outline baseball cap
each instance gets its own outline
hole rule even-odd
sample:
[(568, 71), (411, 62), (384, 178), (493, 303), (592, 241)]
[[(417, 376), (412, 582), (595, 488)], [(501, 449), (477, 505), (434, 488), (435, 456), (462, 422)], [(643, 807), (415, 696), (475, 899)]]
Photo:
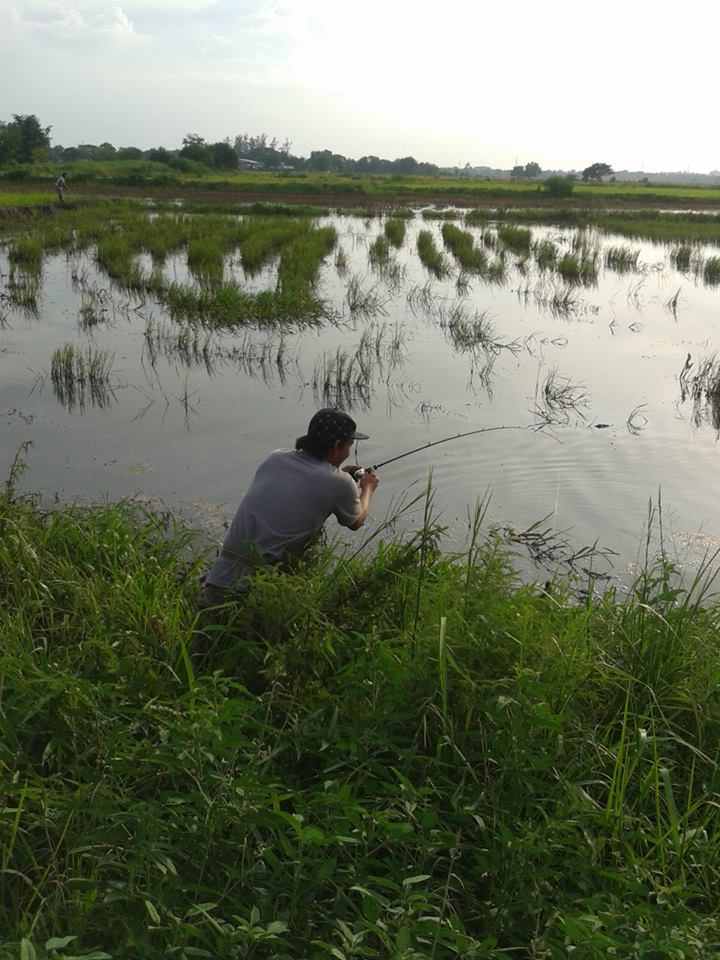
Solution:
[(360, 440), (369, 439), (368, 435), (357, 431), (357, 423), (345, 412), (331, 408), (324, 408), (314, 414), (308, 425), (307, 436), (316, 439), (329, 443), (339, 439), (350, 440)]

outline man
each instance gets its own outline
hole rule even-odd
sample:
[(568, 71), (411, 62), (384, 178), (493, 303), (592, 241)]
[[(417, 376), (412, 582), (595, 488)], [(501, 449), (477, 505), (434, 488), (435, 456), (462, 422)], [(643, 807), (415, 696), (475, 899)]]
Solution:
[(60, 203), (64, 203), (63, 195), (67, 187), (65, 179), (65, 175), (64, 170), (57, 179), (54, 184), (56, 193), (58, 197)]
[(371, 499), (379, 481), (376, 471), (368, 470), (357, 484), (352, 477), (357, 465), (339, 467), (348, 457), (355, 440), (369, 438), (357, 430), (355, 421), (343, 411), (326, 408), (319, 411), (311, 418), (306, 435), (297, 439), (294, 450), (275, 450), (259, 467), (248, 491), (238, 509), (219, 554), (209, 571), (197, 605), (202, 608), (220, 603), (247, 592), (252, 571), (263, 565), (285, 565), (298, 556), (318, 535), (325, 521), (333, 513), (341, 525), (356, 531), (366, 521)]

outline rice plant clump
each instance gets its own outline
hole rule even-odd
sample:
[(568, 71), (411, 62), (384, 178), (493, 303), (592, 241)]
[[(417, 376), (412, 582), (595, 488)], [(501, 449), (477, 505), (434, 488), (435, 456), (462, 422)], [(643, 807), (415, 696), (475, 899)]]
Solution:
[(423, 265), (427, 268), (429, 272), (439, 279), (446, 277), (450, 273), (450, 269), (447, 259), (435, 244), (432, 233), (426, 230), (423, 230), (418, 233), (417, 244), (418, 254)]
[(386, 220), (384, 228), (386, 238), (395, 248), (400, 248), (404, 242), (406, 231), (405, 219), (396, 218)]
[(558, 252), (556, 244), (549, 240), (544, 240), (535, 245), (535, 258), (538, 265), (542, 270), (552, 269), (555, 265), (558, 257)]
[(187, 243), (187, 265), (192, 275), (201, 281), (216, 284), (223, 283), (224, 253), (222, 248), (213, 237), (201, 237), (192, 237)]
[(475, 246), (473, 235), (467, 231), (463, 231), (453, 224), (445, 223), (442, 227), (442, 235), (445, 246), (450, 250), (461, 267), (465, 272), (484, 274), (488, 268), (488, 256), (485, 250)]
[(597, 254), (584, 251), (578, 252), (564, 254), (557, 263), (557, 270), (563, 280), (571, 284), (592, 285), (597, 281)]
[(693, 249), (690, 245), (680, 245), (672, 249), (670, 253), (670, 261), (679, 272), (688, 272), (690, 268)]
[(39, 275), (42, 265), (43, 253), (43, 246), (40, 237), (26, 234), (15, 239), (11, 244), (8, 251), (8, 260), (11, 266), (20, 268), (26, 275)]
[(352, 276), (348, 283), (345, 296), (345, 301), (352, 316), (371, 318), (377, 315), (385, 315), (387, 299), (382, 297), (375, 285), (366, 286), (362, 277)]
[(712, 286), (717, 286), (720, 282), (720, 257), (710, 257), (705, 260), (703, 268), (703, 279), (706, 284)]
[(93, 406), (104, 407), (108, 405), (113, 395), (110, 385), (110, 377), (114, 355), (90, 346), (84, 349), (75, 347), (72, 343), (68, 343), (54, 351), (52, 355), (50, 376), (56, 398), (71, 411), (77, 403), (82, 410), (89, 401)]
[(422, 218), (426, 220), (455, 220), (462, 219), (462, 211), (452, 208), (450, 209), (427, 209), (422, 212)]
[(11, 269), (7, 282), (5, 291), (0, 291), (0, 304), (4, 304), (23, 315), (27, 317), (34, 317), (38, 315), (39, 305), (41, 301), (41, 278), (39, 273), (28, 273), (15, 269)]
[(555, 367), (552, 367), (536, 390), (534, 415), (543, 423), (560, 425), (568, 423), (572, 414), (585, 419), (582, 409), (589, 405), (589, 398), (583, 384), (574, 384), (566, 377), (559, 375)]
[(497, 216), (497, 211), (481, 208), (477, 208), (467, 212), (464, 217), (464, 221), (466, 225), (483, 225)]
[(383, 235), (379, 235), (374, 240), (369, 247), (368, 256), (371, 265), (376, 266), (381, 266), (387, 264), (390, 256), (390, 246), (388, 238)]
[(530, 229), (507, 224), (506, 226), (498, 227), (497, 234), (499, 242), (507, 249), (518, 254), (529, 256), (532, 242), (532, 233)]
[(621, 274), (636, 271), (638, 267), (639, 250), (634, 250), (631, 248), (623, 246), (610, 246), (605, 250), (604, 257), (605, 266), (609, 269)]
[(693, 402), (692, 421), (694, 426), (698, 427), (708, 420), (718, 435), (720, 435), (720, 359), (714, 354), (699, 358), (696, 368), (689, 353), (684, 366), (679, 376), (682, 403), (690, 396)]

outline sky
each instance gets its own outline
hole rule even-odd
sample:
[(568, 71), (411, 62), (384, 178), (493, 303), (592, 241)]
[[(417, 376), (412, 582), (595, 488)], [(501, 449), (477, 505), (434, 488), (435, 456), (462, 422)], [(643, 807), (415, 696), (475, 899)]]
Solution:
[(544, 169), (581, 169), (595, 162), (609, 163), (617, 170), (709, 172), (720, 168), (715, 118), (717, 44), (720, 4), (692, 0), (669, 8), (643, 0), (609, 0), (590, 9), (570, 0), (489, 4), (476, 1), (337, 0), (118, 0), (0, 0), (0, 120), (10, 120), (13, 114), (35, 114), (51, 131), (52, 144), (111, 143), (118, 146), (178, 148), (188, 132), (212, 142), (245, 133), (290, 140), (295, 156), (326, 148), (353, 158), (371, 154), (392, 159), (409, 155), (441, 165), (483, 165), (505, 168), (535, 160)]

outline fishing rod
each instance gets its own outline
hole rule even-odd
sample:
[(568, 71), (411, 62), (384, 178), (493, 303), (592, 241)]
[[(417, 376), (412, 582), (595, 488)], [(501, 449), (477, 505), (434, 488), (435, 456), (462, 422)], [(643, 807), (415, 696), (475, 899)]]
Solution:
[(444, 443), (479, 434), (502, 430), (520, 430), (529, 429), (529, 427), (516, 425), (510, 426), (503, 425), (497, 426), (480, 428), (446, 437), (439, 440), (429, 442), (367, 468), (361, 467), (353, 473), (353, 478), (357, 481), (363, 477), (368, 469), (377, 470), (382, 467), (417, 453), (431, 448)]

